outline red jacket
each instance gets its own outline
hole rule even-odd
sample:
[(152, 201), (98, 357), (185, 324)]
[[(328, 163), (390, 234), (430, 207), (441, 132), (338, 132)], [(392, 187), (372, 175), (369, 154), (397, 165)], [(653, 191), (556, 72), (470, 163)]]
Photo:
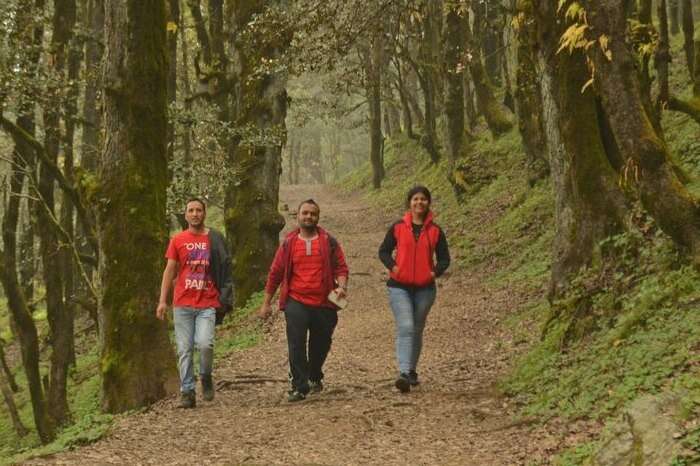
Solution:
[[(287, 302), (292, 269), (292, 252), (300, 230), (298, 228), (287, 235), (277, 250), (270, 269), (264, 291), (272, 295), (280, 285), (279, 309), (283, 310)], [(347, 277), (349, 272), (342, 249), (335, 238), (328, 234), (324, 229), (317, 227), (320, 240), (319, 245), (321, 255), (324, 259), (323, 263), (322, 284), (326, 297), (336, 286), (336, 278), (342, 276)], [(338, 309), (334, 304), (327, 300), (322, 307)]]
[(433, 255), (440, 235), (440, 229), (432, 221), (433, 217), (432, 212), (428, 212), (417, 241), (413, 234), (411, 212), (404, 214), (403, 221), (394, 225), (394, 234), (396, 241), (396, 255), (395, 259), (398, 270), (397, 274), (390, 272), (391, 278), (397, 282), (406, 285), (421, 287), (431, 284), (434, 280), (432, 273), (434, 269)]

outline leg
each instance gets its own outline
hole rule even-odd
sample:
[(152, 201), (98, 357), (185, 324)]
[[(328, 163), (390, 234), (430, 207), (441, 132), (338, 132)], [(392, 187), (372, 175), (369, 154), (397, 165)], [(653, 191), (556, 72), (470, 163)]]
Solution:
[(176, 307), (174, 310), (174, 325), (176, 342), (179, 361), (178, 363), (181, 385), (181, 393), (194, 392), (195, 388), (193, 365), (194, 329), (194, 325), (195, 311), (189, 308), (184, 308)]
[(407, 374), (411, 368), (410, 366), (414, 335), (413, 305), (410, 292), (401, 288), (389, 287), (388, 289), (391, 308), (394, 315), (396, 334), (396, 356), (399, 368), (399, 372)]
[(414, 324), (414, 335), (410, 363), (410, 370), (415, 371), (417, 367), (422, 347), (422, 342), (423, 334), (428, 314), (435, 300), (436, 294), (436, 287), (426, 287), (428, 288), (419, 289), (415, 291), (413, 300), (414, 304), (413, 308)]
[(338, 317), (336, 310), (315, 308), (310, 310), (311, 315), (309, 345), (309, 364), (310, 368), (309, 379), (315, 382), (320, 382), (323, 378), (322, 368), (332, 344), (332, 335), (337, 324)]
[(285, 315), (290, 369), (292, 380), (292, 389), (304, 394), (308, 393), (309, 389), (308, 381), (309, 377), (309, 373), (307, 353), (307, 345), (306, 341), (309, 328), (309, 313), (306, 307), (293, 299), (289, 299), (284, 310)]
[(196, 313), (194, 339), (195, 345), (200, 354), (200, 360), (199, 373), (200, 377), (205, 376), (211, 376), (213, 361), (213, 352), (215, 329), (215, 324), (216, 314), (214, 308), (200, 309)]

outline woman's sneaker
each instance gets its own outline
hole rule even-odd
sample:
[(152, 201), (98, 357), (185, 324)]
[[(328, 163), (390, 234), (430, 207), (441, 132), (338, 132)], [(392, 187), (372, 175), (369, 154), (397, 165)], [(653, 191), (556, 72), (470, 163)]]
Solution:
[(396, 388), (402, 393), (406, 393), (410, 392), (410, 389), (411, 385), (409, 379), (408, 374), (404, 373), (400, 373), (399, 377), (396, 379), (395, 384)]
[(408, 379), (411, 386), (415, 386), (419, 385), (418, 375), (416, 371), (415, 370), (411, 370), (408, 374)]

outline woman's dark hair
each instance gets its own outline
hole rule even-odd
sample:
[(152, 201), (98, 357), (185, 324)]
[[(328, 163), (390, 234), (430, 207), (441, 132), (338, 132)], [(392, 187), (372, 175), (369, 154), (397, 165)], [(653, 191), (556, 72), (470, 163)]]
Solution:
[(431, 202), (431, 194), (427, 187), (421, 185), (417, 185), (409, 190), (406, 199), (406, 205), (410, 208), (410, 203), (413, 196), (421, 192), (427, 199), (430, 204)]

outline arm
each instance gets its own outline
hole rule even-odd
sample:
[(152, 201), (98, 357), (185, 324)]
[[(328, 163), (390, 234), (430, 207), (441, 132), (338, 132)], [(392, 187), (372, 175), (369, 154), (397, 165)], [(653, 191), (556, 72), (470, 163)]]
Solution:
[(177, 267), (177, 262), (173, 259), (168, 259), (162, 278), (159, 302), (156, 311), (156, 315), (158, 319), (163, 320), (167, 309), (167, 298), (171, 291), (173, 282), (176, 277)]
[(396, 263), (392, 255), (393, 252), (396, 247), (396, 239), (394, 235), (394, 224), (389, 229), (381, 245), (380, 245), (378, 254), (381, 261), (385, 266), (388, 270), (393, 271), (396, 266)]
[(285, 266), (283, 263), (283, 245), (280, 245), (277, 250), (270, 269), (265, 287), (265, 296), (257, 315), (262, 319), (267, 319), (271, 313), (271, 301), (284, 276)]
[(451, 260), (448, 245), (445, 234), (441, 228), (440, 233), (436, 247), (437, 264), (435, 270), (435, 276), (438, 277), (442, 275), (449, 266)]
[(332, 272), (335, 278), (338, 286), (338, 295), (342, 297), (346, 296), (349, 271), (343, 251), (340, 245), (338, 244), (335, 249), (334, 253), (335, 257), (334, 263), (336, 264), (335, 270)]

